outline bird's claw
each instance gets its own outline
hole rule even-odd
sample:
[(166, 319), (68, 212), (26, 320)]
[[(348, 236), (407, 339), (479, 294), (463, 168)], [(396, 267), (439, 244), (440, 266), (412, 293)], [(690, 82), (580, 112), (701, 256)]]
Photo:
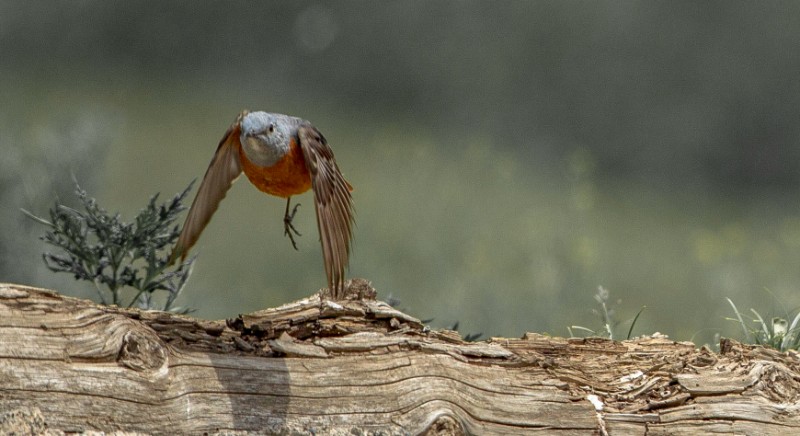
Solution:
[(293, 235), (302, 236), (300, 232), (293, 226), (292, 221), (301, 203), (297, 203), (294, 207), (290, 213), (288, 213), (288, 208), (284, 218), (285, 236), (288, 236), (291, 242), (294, 249), (299, 251)]

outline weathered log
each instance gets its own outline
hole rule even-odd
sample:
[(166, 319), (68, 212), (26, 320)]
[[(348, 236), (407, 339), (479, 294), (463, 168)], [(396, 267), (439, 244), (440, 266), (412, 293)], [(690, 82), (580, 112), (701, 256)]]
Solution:
[(207, 321), (167, 313), (102, 306), (41, 289), (9, 284), (0, 285), (0, 433), (18, 434), (104, 431), (155, 434), (522, 434), (538, 431), (545, 434), (759, 434), (800, 434), (800, 360), (797, 355), (725, 341), (720, 354), (659, 336), (620, 342), (601, 339), (563, 339), (528, 333), (520, 339), (493, 338), (483, 342), (464, 342), (456, 332), (429, 330), (418, 320), (376, 300), (374, 291), (364, 279), (348, 283), (349, 300), (333, 302), (317, 295), (273, 309), (264, 310), (225, 321)]

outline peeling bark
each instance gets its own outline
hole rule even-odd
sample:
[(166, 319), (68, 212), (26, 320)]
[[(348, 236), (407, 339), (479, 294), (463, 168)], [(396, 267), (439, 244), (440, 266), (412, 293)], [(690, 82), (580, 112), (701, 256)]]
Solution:
[(800, 434), (800, 359), (795, 355), (724, 340), (721, 354), (658, 336), (620, 342), (598, 339), (563, 339), (529, 333), (519, 339), (495, 338), (482, 342), (464, 342), (456, 332), (427, 330), (418, 320), (379, 301), (368, 282), (357, 279), (348, 283), (346, 300), (334, 302), (316, 295), (290, 304), (245, 315), (226, 321), (209, 321), (165, 313), (108, 307), (25, 286), (0, 283), (0, 433), (120, 432), (146, 434), (415, 434), (448, 435), (471, 434), (633, 434)]

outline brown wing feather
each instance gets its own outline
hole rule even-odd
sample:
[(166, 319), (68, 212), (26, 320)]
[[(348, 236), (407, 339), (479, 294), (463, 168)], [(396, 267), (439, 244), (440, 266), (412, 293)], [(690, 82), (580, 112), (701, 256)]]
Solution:
[(240, 122), (247, 111), (241, 113), (225, 133), (209, 166), (190, 209), (180, 235), (171, 255), (171, 262), (174, 262), (180, 255), (181, 261), (185, 259), (189, 251), (198, 239), (203, 230), (210, 220), (228, 190), (241, 173), (242, 169), (239, 155), (240, 139)]
[(354, 219), (354, 212), (350, 186), (341, 173), (335, 161), (332, 150), (320, 132), (310, 125), (303, 125), (298, 128), (298, 137), (310, 175), (315, 198), (315, 206), (324, 262), (329, 288), (334, 298), (343, 296), (344, 272), (348, 265)]

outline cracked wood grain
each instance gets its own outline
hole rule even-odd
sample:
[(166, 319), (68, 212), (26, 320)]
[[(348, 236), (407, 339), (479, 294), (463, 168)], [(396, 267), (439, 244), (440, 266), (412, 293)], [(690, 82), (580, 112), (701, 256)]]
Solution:
[(283, 306), (243, 315), (224, 321), (210, 321), (159, 312), (106, 307), (27, 286), (0, 284), (0, 434), (97, 431), (148, 434), (420, 434), (624, 434), (800, 434), (800, 363), (796, 355), (725, 341), (722, 355), (659, 336), (621, 342), (598, 339), (561, 339), (529, 333), (519, 339), (497, 338), (475, 343), (464, 342), (455, 332), (427, 330), (419, 320), (378, 301), (368, 281), (354, 280), (348, 283), (349, 299), (334, 302), (316, 295)]

